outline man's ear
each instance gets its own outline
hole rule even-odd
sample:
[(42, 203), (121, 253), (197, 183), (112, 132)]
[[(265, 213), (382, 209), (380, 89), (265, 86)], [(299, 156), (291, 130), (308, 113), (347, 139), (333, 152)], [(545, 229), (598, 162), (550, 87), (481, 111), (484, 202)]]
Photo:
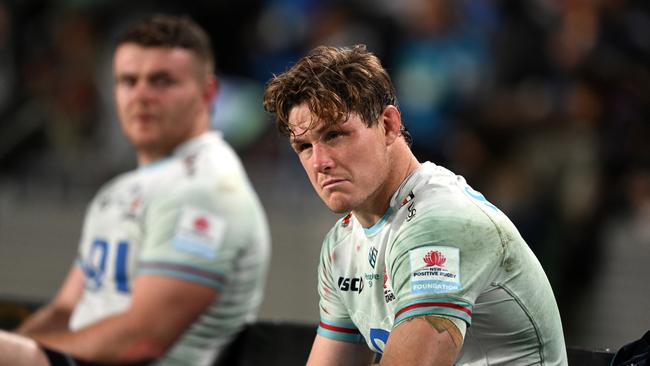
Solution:
[(386, 139), (386, 144), (390, 145), (399, 137), (401, 124), (401, 116), (399, 111), (396, 106), (392, 105), (387, 105), (384, 109), (380, 117), (380, 123), (383, 123), (384, 131)]
[(205, 79), (203, 90), (203, 99), (208, 105), (212, 104), (218, 92), (219, 86), (218, 79), (214, 76), (210, 76)]

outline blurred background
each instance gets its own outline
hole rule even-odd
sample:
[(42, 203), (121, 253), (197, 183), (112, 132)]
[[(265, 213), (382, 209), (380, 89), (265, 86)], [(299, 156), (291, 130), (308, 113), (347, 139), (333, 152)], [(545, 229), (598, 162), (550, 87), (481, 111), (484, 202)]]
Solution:
[(221, 87), (212, 122), (238, 150), (270, 217), (274, 252), (261, 319), (317, 323), (316, 267), (322, 238), (338, 217), (326, 210), (313, 192), (298, 162), (261, 107), (262, 88), (274, 72), (279, 74), (317, 44), (348, 45), (363, 43), (382, 59), (397, 88), (404, 122), (415, 138), (414, 151), (421, 161), (429, 160), (456, 171), (511, 217), (545, 268), (559, 302), (568, 346), (615, 349), (641, 336), (650, 326), (650, 2), (643, 0), (340, 0), (137, 1), (113, 0), (0, 0), (0, 301), (44, 302), (54, 294), (73, 260), (85, 206), (100, 185), (114, 175), (135, 167), (135, 157), (120, 132), (113, 107), (111, 70), (112, 38), (124, 25), (153, 11), (189, 15), (206, 28), (212, 37)]

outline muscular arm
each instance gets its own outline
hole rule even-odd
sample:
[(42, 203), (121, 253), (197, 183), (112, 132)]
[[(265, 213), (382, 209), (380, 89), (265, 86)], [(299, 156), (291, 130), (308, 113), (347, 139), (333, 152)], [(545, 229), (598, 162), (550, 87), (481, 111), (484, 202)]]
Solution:
[(432, 316), (423, 316), (410, 319), (398, 325), (390, 334), (381, 362), (380, 366), (389, 366), (398, 365), (402, 366), (417, 365), (452, 365), (456, 359), (461, 348), (463, 337), (457, 326), (450, 320), (442, 317)]
[(129, 308), (126, 312), (109, 317), (76, 332), (67, 331), (37, 335), (34, 339), (47, 346), (70, 354), (78, 358), (100, 363), (136, 363), (155, 359), (160, 357), (202, 312), (206, 309), (216, 296), (216, 290), (203, 285), (169, 277), (146, 275), (138, 277), (134, 284), (132, 301)]
[(374, 353), (370, 351), (366, 345), (361, 343), (350, 343), (337, 341), (317, 335), (312, 346), (307, 365), (308, 366), (369, 366), (374, 358)]
[(59, 291), (53, 300), (47, 305), (39, 309), (17, 328), (16, 332), (23, 335), (30, 336), (43, 335), (48, 333), (64, 331), (68, 329), (68, 322), (71, 315), (72, 311), (79, 300), (83, 290), (83, 275), (82, 270), (75, 266), (70, 270)]

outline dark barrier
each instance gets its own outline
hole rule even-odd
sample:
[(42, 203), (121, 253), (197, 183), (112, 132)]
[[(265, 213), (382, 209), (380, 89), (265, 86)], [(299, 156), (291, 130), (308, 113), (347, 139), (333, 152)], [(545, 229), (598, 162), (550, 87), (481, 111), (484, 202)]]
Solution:
[(576, 365), (577, 366), (609, 366), (612, 359), (615, 353), (603, 350), (592, 350), (572, 347), (568, 347), (567, 350), (568, 362), (570, 366)]
[[(250, 325), (241, 333), (214, 364), (214, 366), (244, 366), (263, 365), (272, 366), (277, 365), (288, 366), (305, 364), (316, 332), (316, 324), (305, 324), (289, 322), (260, 321)], [(5, 302), (0, 302), (0, 329), (9, 330), (13, 329), (35, 309), (38, 304), (33, 303), (9, 301)], [(612, 352), (601, 350), (594, 350), (572, 347), (567, 347), (569, 366), (608, 366), (614, 356)]]
[(214, 366), (245, 366), (268, 365), (305, 365), (316, 333), (316, 325), (279, 322), (270, 322), (260, 321), (247, 327), (227, 349)]
[[(216, 362), (213, 366), (242, 366), (265, 365), (304, 365), (307, 360), (310, 348), (316, 333), (316, 324), (303, 324), (261, 321), (254, 324), (249, 325), (226, 351), (221, 359)], [(568, 347), (567, 353), (570, 366), (609, 366), (614, 353), (603, 350), (594, 350), (572, 347)]]
[(0, 301), (0, 329), (5, 330), (10, 330), (14, 329), (41, 305), (40, 304), (32, 302), (13, 300), (6, 300)]

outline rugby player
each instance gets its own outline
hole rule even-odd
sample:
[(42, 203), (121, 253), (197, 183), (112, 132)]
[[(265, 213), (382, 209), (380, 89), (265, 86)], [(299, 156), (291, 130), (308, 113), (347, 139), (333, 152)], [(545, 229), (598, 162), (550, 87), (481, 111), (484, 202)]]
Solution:
[(156, 15), (134, 24), (119, 37), (113, 59), (116, 104), (123, 131), (135, 149), (139, 165), (137, 169), (118, 176), (103, 186), (88, 206), (76, 261), (55, 298), (29, 318), (16, 331), (24, 337), (8, 333), (0, 333), (0, 364), (16, 366), (24, 362), (29, 365), (118, 364), (211, 365), (222, 350), (246, 324), (254, 320), (263, 295), (264, 280), (269, 261), (270, 239), (265, 213), (237, 155), (217, 132), (209, 131), (210, 111), (217, 89), (210, 41), (205, 31), (187, 17)]
[(394, 87), (380, 60), (362, 45), (352, 47), (317, 47), (285, 72), (272, 78), (266, 87), (263, 103), (265, 110), (275, 115), (279, 130), (287, 136), (317, 194), (332, 211), (344, 215), (324, 238), (318, 271), (318, 288), (320, 296), (320, 322), (307, 365), (370, 365), (378, 353), (382, 365), (567, 365), (567, 359), (560, 315), (549, 281), (536, 257), (506, 215), (459, 176), (432, 162), (419, 162), (410, 149), (411, 138), (402, 122)]

